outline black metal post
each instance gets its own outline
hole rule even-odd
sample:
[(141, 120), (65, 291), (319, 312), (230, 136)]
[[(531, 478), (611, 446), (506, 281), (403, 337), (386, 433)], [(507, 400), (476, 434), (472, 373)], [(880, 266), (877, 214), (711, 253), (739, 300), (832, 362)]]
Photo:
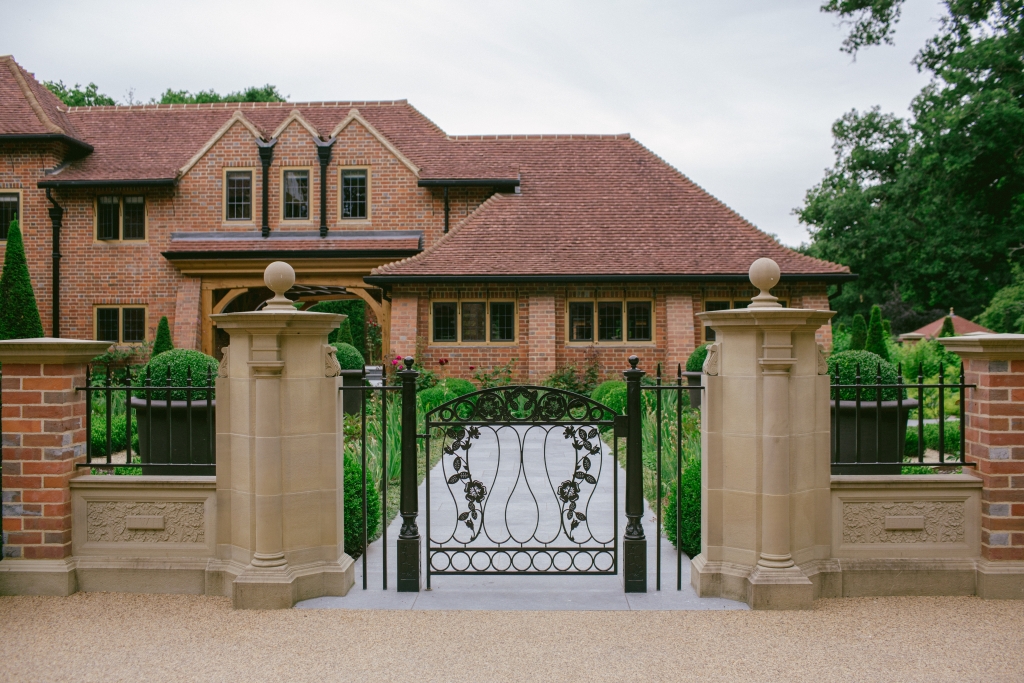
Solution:
[(624, 557), (624, 575), (625, 593), (647, 593), (647, 543), (642, 525), (643, 509), (643, 488), (641, 410), (641, 379), (647, 373), (637, 368), (639, 359), (636, 355), (628, 358), (631, 368), (623, 373), (627, 383), (627, 414), (628, 420), (626, 466), (626, 492), (625, 509), (627, 520), (623, 543)]
[(273, 149), (276, 143), (276, 139), (265, 142), (257, 140), (258, 151), (262, 167), (262, 215), (261, 219), (262, 237), (269, 237), (269, 218), (268, 214), (269, 208), (269, 172), (273, 157)]
[(420, 588), (421, 566), (421, 540), (416, 520), (418, 512), (416, 417), (416, 383), (419, 373), (412, 369), (414, 361), (413, 357), (405, 357), (405, 370), (397, 372), (402, 382), (401, 437), (400, 511), (402, 524), (397, 542), (397, 592), (418, 592)]
[(52, 335), (55, 339), (60, 337), (59, 321), (60, 313), (60, 261), (62, 257), (60, 250), (60, 245), (62, 222), (64, 211), (52, 196), (51, 190), (47, 187), (45, 195), (47, 199), (53, 206), (48, 210), (52, 225), (52, 250), (51, 254), (52, 262)]
[(328, 234), (327, 211), (327, 169), (331, 159), (332, 150), (335, 139), (333, 138), (325, 142), (316, 141), (320, 167), (320, 225), (319, 230), (321, 238), (325, 238)]

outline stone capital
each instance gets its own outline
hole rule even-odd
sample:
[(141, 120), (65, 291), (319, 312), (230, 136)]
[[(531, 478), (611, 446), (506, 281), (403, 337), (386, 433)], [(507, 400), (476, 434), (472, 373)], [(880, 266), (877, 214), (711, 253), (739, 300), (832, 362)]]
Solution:
[(229, 332), (242, 331), (254, 335), (325, 335), (336, 329), (347, 316), (340, 314), (296, 311), (266, 311), (231, 313), (223, 313), (210, 316), (216, 326)]
[(110, 342), (67, 339), (43, 337), (43, 338), (0, 340), (0, 363), (9, 364), (88, 364), (93, 358), (106, 352), (110, 346)]
[(803, 328), (815, 330), (828, 323), (836, 313), (832, 311), (791, 308), (748, 308), (717, 311), (706, 311), (696, 315), (715, 329), (743, 327), (747, 327), (782, 330), (798, 330)]
[(974, 334), (962, 336), (938, 338), (938, 341), (949, 351), (957, 354), (965, 360), (1017, 360), (1024, 359), (1024, 334)]

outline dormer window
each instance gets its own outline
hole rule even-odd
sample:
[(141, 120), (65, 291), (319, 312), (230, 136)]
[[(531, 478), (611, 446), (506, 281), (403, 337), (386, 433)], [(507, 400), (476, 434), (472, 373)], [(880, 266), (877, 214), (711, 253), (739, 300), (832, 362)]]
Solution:
[(288, 220), (309, 220), (309, 170), (284, 170), (283, 175), (283, 219)]
[(342, 219), (366, 219), (368, 215), (368, 193), (367, 172), (364, 168), (356, 170), (342, 170)]

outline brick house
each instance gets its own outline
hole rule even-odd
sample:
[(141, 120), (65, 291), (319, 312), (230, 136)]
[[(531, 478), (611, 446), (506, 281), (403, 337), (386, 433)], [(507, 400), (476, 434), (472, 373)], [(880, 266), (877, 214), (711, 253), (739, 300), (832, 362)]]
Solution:
[(13, 217), (20, 218), (35, 292), (46, 331), (54, 336), (131, 343), (152, 340), (161, 315), (171, 321), (175, 345), (217, 355), (224, 341), (209, 314), (254, 309), (269, 296), (261, 272), (272, 260), (288, 260), (298, 273), (294, 296), (308, 305), (323, 299), (358, 298), (366, 303), (368, 319), (379, 321), (390, 354), (419, 354), (426, 363), (449, 357), (452, 373), (464, 376), (516, 358), (520, 379), (540, 380), (565, 363), (597, 359), (605, 371), (619, 368), (629, 352), (674, 365), (709, 335), (694, 315), (703, 310), (743, 306), (754, 293), (745, 279), (748, 265), (761, 255), (778, 261), (785, 280), (773, 291), (792, 307), (828, 307), (827, 286), (855, 277), (845, 267), (807, 257), (779, 245), (628, 136), (450, 136), (406, 102), (235, 103), (67, 108), (10, 57), (0, 57), (0, 241)]

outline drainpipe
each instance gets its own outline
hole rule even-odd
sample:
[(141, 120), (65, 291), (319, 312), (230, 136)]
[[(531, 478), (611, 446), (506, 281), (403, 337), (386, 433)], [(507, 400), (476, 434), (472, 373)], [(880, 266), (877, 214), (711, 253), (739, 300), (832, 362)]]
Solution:
[(269, 171), (273, 157), (273, 149), (277, 141), (276, 138), (265, 142), (260, 140), (256, 140), (263, 172), (262, 189), (262, 237), (267, 238), (270, 232), (268, 210), (269, 212)]
[(449, 231), (450, 210), (449, 201), (449, 187), (445, 185), (443, 189), (444, 205), (444, 232), (446, 235)]
[(323, 142), (318, 139), (315, 140), (320, 164), (320, 237), (325, 238), (328, 232), (327, 217), (327, 170), (331, 157), (333, 145), (336, 138), (332, 138)]
[(60, 252), (60, 237), (64, 210), (53, 197), (50, 188), (46, 188), (46, 198), (53, 205), (48, 210), (52, 225), (52, 335), (55, 339), (60, 337), (59, 323), (60, 315), (60, 260), (62, 256)]

